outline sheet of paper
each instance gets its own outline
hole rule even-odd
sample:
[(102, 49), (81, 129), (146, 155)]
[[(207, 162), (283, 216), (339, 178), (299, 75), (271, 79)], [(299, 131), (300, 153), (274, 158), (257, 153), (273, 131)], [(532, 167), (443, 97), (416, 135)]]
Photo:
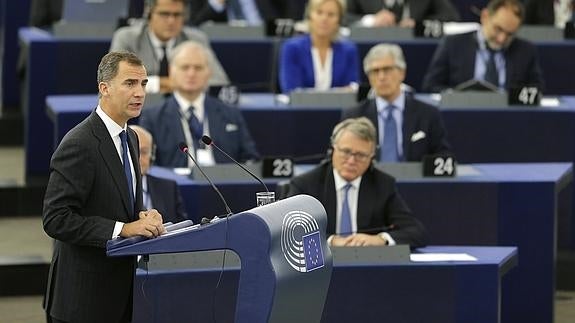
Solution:
[(462, 253), (455, 253), (451, 254), (445, 253), (425, 253), (423, 254), (410, 254), (410, 260), (414, 262), (426, 262), (449, 261), (476, 261), (478, 259), (468, 254)]

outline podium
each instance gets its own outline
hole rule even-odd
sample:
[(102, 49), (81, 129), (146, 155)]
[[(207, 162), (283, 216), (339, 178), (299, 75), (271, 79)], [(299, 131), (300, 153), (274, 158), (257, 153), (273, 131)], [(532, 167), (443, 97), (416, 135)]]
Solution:
[(327, 222), (326, 212), (321, 203), (311, 196), (299, 195), (287, 199), (239, 213), (203, 226), (195, 225), (171, 232), (156, 238), (143, 240), (139, 238), (118, 239), (109, 241), (107, 247), (107, 256), (130, 256), (190, 252), (229, 249), (234, 251), (240, 258), (241, 267), (236, 305), (235, 322), (320, 322), (331, 277), (332, 267), (332, 255), (326, 243), (325, 233)]

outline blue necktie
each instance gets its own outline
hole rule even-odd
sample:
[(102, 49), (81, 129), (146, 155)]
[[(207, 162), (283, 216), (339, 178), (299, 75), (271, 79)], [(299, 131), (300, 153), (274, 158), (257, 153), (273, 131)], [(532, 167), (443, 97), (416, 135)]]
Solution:
[(384, 128), (384, 133), (383, 144), (380, 150), (380, 162), (398, 162), (399, 160), (398, 148), (397, 131), (397, 125), (395, 120), (393, 117), (393, 112), (396, 106), (390, 105), (386, 108), (387, 112), (387, 117), (384, 118), (384, 114), (380, 112), (380, 118), (384, 119), (383, 120)]
[(484, 80), (498, 87), (499, 87), (499, 77), (497, 67), (495, 61), (495, 51), (488, 49), (489, 57), (486, 63), (485, 70)]
[(203, 125), (196, 116), (194, 112), (195, 108), (191, 106), (188, 111), (189, 114), (188, 123), (192, 136), (194, 148), (197, 149), (201, 148), (199, 141), (202, 138), (203, 134)]
[(349, 190), (352, 186), (349, 182), (343, 188), (344, 193), (343, 194), (343, 199), (341, 213), (340, 226), (339, 235), (348, 235), (352, 234), (351, 214), (349, 206), (348, 195)]
[(229, 0), (225, 2), (228, 8), (228, 12), (229, 18), (237, 20), (241, 20), (245, 19), (245, 18), (241, 5), (238, 0)]
[(124, 169), (125, 174), (128, 186), (129, 206), (130, 204), (129, 210), (132, 217), (134, 213), (133, 211), (134, 205), (134, 195), (131, 169), (128, 157), (129, 149), (128, 151), (127, 136), (126, 131), (122, 131), (119, 136), (120, 136), (122, 149), (122, 157)]

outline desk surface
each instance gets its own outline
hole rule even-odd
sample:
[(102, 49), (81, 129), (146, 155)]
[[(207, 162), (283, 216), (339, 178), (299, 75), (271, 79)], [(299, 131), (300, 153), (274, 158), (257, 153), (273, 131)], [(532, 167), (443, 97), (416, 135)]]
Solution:
[[(559, 107), (525, 108), (442, 108), (441, 112), (452, 148), (460, 163), (535, 162), (563, 162), (575, 160), (575, 97), (561, 97)], [(263, 156), (289, 156), (300, 158), (316, 156), (326, 152), (328, 140), (334, 125), (341, 119), (341, 108), (317, 108), (291, 107), (276, 101), (271, 94), (248, 94), (241, 97), (240, 108), (260, 152)], [(56, 144), (70, 128), (82, 120), (97, 104), (97, 95), (80, 95), (76, 96), (47, 96), (47, 114), (55, 126), (54, 133)], [(533, 131), (535, 123), (539, 125), (540, 132)]]

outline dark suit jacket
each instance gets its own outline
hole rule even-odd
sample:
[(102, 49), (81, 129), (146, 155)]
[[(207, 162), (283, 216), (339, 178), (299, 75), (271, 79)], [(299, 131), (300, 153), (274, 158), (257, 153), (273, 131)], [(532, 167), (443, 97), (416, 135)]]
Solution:
[[(281, 48), (279, 67), (280, 88), (283, 93), (288, 93), (297, 88), (313, 88), (315, 85), (313, 62), (311, 52), (311, 39), (309, 35), (300, 35), (289, 39), (284, 42)], [(355, 44), (347, 40), (339, 40), (332, 43), (333, 60), (332, 67), (332, 82), (331, 87), (339, 87), (346, 86), (353, 82), (359, 82), (359, 56), (357, 48)]]
[[(478, 48), (477, 36), (475, 31), (473, 32), (449, 36), (445, 37), (439, 44), (430, 63), (427, 73), (424, 78), (422, 86), (423, 90), (427, 92), (439, 92), (447, 88), (452, 88), (459, 84), (474, 78), (476, 53)], [(506, 88), (515, 87), (519, 87), (525, 85), (533, 85), (543, 88), (543, 81), (535, 46), (527, 41), (521, 39), (515, 38), (511, 43), (504, 53), (506, 64)]]
[(54, 23), (58, 21), (62, 18), (63, 4), (63, 0), (32, 0), (30, 6), (30, 19), (29, 23), (31, 27), (32, 26), (42, 28), (51, 28)]
[(129, 130), (129, 148), (137, 181), (134, 214), (129, 213), (128, 185), (123, 170), (123, 166), (113, 142), (103, 122), (96, 113), (92, 114), (69, 132), (64, 138), (52, 156), (50, 177), (44, 199), (43, 220), (44, 229), (49, 236), (55, 239), (53, 257), (48, 280), (45, 308), (52, 317), (68, 322), (119, 322), (126, 308), (131, 312), (132, 306), (132, 288), (135, 269), (135, 257), (106, 257), (106, 241), (111, 239), (116, 221), (127, 223), (136, 220), (138, 211), (143, 209), (141, 175), (137, 163), (139, 154), (137, 137), (133, 131)]
[[(362, 178), (359, 190), (357, 217), (357, 223), (358, 231), (373, 234), (383, 231), (381, 228), (393, 225), (394, 229), (388, 232), (398, 244), (408, 244), (412, 247), (421, 247), (427, 243), (427, 233), (420, 221), (413, 217), (410, 211), (396, 189), (395, 179), (372, 166), (366, 172)], [(319, 200), (325, 207), (328, 219), (327, 236), (336, 233), (336, 218), (337, 202), (333, 170), (331, 162), (324, 162), (312, 170), (294, 178), (290, 182), (288, 197), (300, 194), (308, 194)]]
[[(450, 146), (447, 140), (447, 134), (440, 113), (437, 108), (417, 100), (407, 93), (405, 93), (405, 106), (402, 131), (403, 135), (403, 155), (404, 161), (421, 161), (425, 155), (446, 152), (450, 152)], [(342, 119), (362, 117), (366, 117), (372, 121), (376, 127), (377, 133), (379, 133), (378, 116), (376, 104), (374, 99), (364, 101), (355, 107), (342, 110)], [(420, 131), (425, 133), (425, 137), (416, 141), (412, 141), (412, 136)], [(378, 152), (375, 156), (379, 156)]]
[[(449, 0), (405, 0), (403, 1), (409, 5), (410, 17), (416, 21), (429, 20), (452, 21), (458, 21), (460, 18), (456, 8), (451, 3)], [(366, 14), (375, 14), (383, 8), (383, 1), (365, 0), (347, 0), (347, 23), (354, 23)]]
[(176, 182), (172, 180), (155, 177), (156, 176), (146, 175), (148, 193), (150, 196), (153, 206), (162, 216), (164, 223), (169, 222), (176, 223), (188, 219), (183, 203), (181, 194)]
[[(170, 95), (161, 106), (144, 109), (139, 124), (152, 133), (156, 147), (156, 165), (166, 167), (187, 167), (188, 163), (187, 157), (178, 148), (179, 142), (186, 142), (180, 119), (180, 108), (174, 97)], [(217, 99), (206, 95), (204, 105), (206, 115), (208, 119), (210, 136), (217, 145), (235, 159), (242, 162), (259, 158), (259, 154), (239, 109), (227, 105)], [(215, 163), (230, 163), (231, 161), (218, 151), (213, 148)]]
[(554, 0), (524, 0), (525, 12), (525, 17), (523, 23), (529, 25), (554, 25), (555, 23)]
[[(255, 3), (262, 18), (265, 21), (281, 18), (287, 18), (297, 20), (302, 20), (305, 7), (305, 0), (255, 0)], [(226, 11), (218, 12), (213, 9), (207, 0), (194, 0), (190, 2), (190, 17), (188, 23), (191, 25), (200, 25), (206, 21), (225, 22), (229, 19), (228, 18)]]

